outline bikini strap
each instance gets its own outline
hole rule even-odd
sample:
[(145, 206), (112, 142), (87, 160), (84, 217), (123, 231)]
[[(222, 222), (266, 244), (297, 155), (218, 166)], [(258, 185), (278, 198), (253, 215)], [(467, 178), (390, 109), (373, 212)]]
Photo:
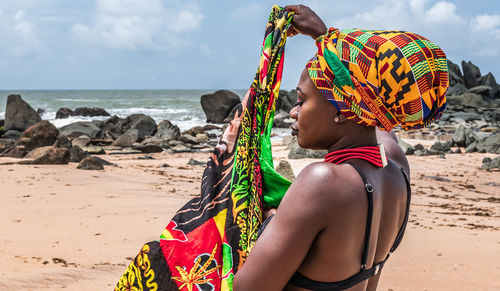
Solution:
[(398, 233), (389, 253), (387, 257), (389, 257), (392, 252), (398, 247), (403, 237), (406, 227), (409, 215), (409, 211), (411, 200), (411, 187), (408, 176), (404, 170), (403, 168), (400, 168), (405, 180), (407, 188), (407, 196), (406, 211), (404, 220), (402, 225)]
[(342, 162), (352, 166), (358, 173), (362, 179), (364, 184), (368, 201), (368, 211), (366, 227), (365, 232), (365, 238), (364, 249), (362, 255), (362, 260), (361, 269), (365, 271), (366, 267), (368, 256), (368, 252), (370, 240), (372, 224), (373, 214), (373, 187), (367, 180), (364, 174), (358, 166), (352, 163), (348, 162)]

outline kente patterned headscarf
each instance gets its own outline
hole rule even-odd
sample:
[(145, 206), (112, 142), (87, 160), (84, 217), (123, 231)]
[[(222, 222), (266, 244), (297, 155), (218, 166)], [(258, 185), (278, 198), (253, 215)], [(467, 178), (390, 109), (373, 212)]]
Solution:
[(291, 24), (293, 13), (277, 6), (273, 6), (266, 28), (259, 66), (254, 80), (234, 118), (208, 160), (201, 182), (201, 192), (180, 209), (165, 228), (159, 240), (146, 243), (121, 277), (115, 290), (179, 290), (183, 291), (204, 290), (217, 290), (232, 291), (234, 275), (243, 264), (256, 241), (258, 232), (262, 223), (263, 210), (265, 206), (277, 207), (291, 183), (274, 171), (270, 137), (275, 108), (281, 82), (287, 31)]
[(328, 32), (316, 40), (318, 51), (306, 66), (312, 81), (324, 96), (347, 118), (364, 125), (377, 126), (384, 130), (389, 131), (398, 124), (405, 130), (423, 127), (440, 117), (446, 106), (445, 94), (449, 85), (447, 61), (445, 54), (438, 46), (421, 36), (413, 33), (400, 31), (381, 31), (354, 29), (348, 29), (341, 32), (331, 27)]

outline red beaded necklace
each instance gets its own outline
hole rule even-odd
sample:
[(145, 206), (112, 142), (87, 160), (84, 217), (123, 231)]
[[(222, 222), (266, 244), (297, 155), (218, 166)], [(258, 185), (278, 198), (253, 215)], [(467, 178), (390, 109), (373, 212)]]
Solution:
[(347, 149), (343, 149), (331, 152), (325, 155), (324, 161), (336, 164), (339, 164), (345, 161), (352, 159), (361, 159), (369, 162), (376, 166), (381, 168), (387, 166), (387, 159), (385, 154), (385, 150), (383, 144), (379, 144), (378, 146), (370, 146), (351, 148)]

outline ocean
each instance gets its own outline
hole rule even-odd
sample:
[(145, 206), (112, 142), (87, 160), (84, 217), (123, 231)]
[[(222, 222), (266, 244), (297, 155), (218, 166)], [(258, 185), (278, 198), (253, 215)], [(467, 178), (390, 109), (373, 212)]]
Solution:
[[(201, 95), (214, 92), (216, 90), (0, 90), (0, 119), (4, 119), (5, 115), (7, 95), (18, 94), (36, 110), (41, 109), (46, 110), (41, 119), (50, 121), (58, 128), (74, 122), (81, 121), (102, 120), (109, 117), (70, 117), (66, 119), (55, 119), (57, 110), (62, 107), (67, 107), (73, 110), (79, 107), (99, 107), (104, 109), (110, 114), (124, 118), (129, 115), (139, 113), (151, 116), (157, 123), (165, 119), (170, 121), (182, 130), (186, 130), (192, 127), (206, 124), (206, 118), (200, 104)], [(247, 90), (231, 90), (242, 98)]]

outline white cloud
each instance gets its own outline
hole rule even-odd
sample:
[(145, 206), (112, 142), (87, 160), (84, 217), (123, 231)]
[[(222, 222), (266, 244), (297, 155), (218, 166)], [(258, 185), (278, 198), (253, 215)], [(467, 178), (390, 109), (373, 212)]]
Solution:
[(437, 23), (462, 23), (464, 22), (462, 18), (456, 14), (456, 5), (452, 3), (444, 1), (436, 2), (429, 10), (425, 11), (426, 20)]
[(472, 21), (472, 28), (476, 31), (485, 31), (494, 30), (500, 28), (500, 15), (497, 14), (493, 15), (486, 14), (482, 14), (475, 17)]
[(44, 49), (44, 46), (41, 41), (36, 26), (27, 16), (25, 10), (21, 9), (13, 13), (7, 13), (0, 10), (0, 37), (2, 40), (0, 43), (0, 48), (4, 54), (15, 57), (28, 57)]
[(135, 50), (161, 50), (169, 48), (184, 46), (188, 41), (184, 34), (199, 29), (204, 16), (196, 4), (182, 4), (169, 1), (168, 7), (164, 7), (162, 0), (150, 0), (146, 3), (140, 0), (96, 0), (96, 6), (95, 17), (90, 25), (80, 23), (73, 25), (72, 32), (80, 39), (89, 43), (114, 49)]

